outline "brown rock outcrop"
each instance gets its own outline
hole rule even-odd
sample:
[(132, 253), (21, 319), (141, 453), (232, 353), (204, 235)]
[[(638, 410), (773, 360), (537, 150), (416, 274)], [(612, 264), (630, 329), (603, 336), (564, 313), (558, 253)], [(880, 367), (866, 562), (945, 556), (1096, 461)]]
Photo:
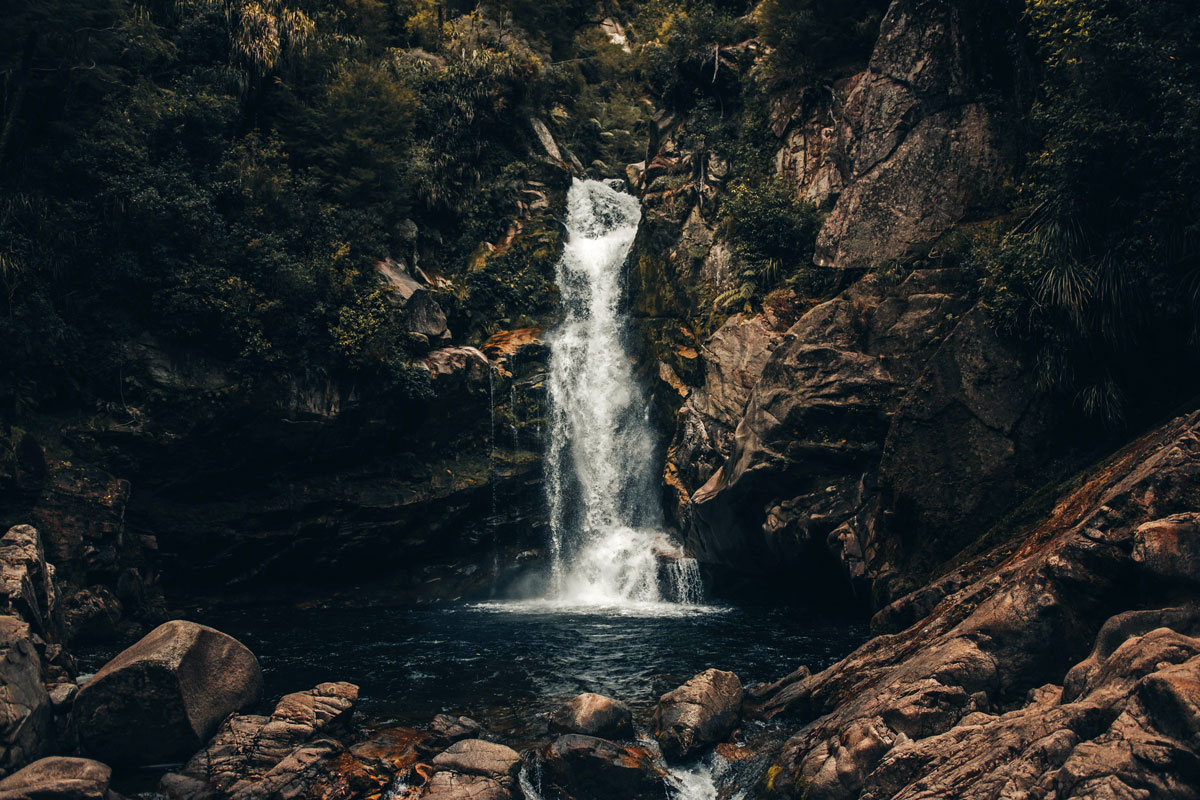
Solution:
[(448, 347), (435, 350), (427, 355), (427, 363), (434, 380), (454, 383), (465, 387), (486, 385), (490, 368), (487, 357), (477, 349), (472, 347)]
[(34, 642), (34, 635), (27, 623), (14, 616), (0, 616), (0, 663), (4, 664), (0, 676), (0, 774), (6, 774), (49, 752), (54, 741), (53, 714), (49, 698), (42, 678), (43, 664)]
[[(865, 601), (873, 587), (882, 605), (895, 597), (890, 582), (905, 541), (882, 527), (885, 514), (901, 504), (909, 514), (892, 522), (929, 525), (939, 536), (920, 540), (920, 546), (944, 559), (962, 546), (960, 521), (995, 518), (1028, 488), (1026, 465), (1036, 460), (1045, 415), (1039, 413), (1032, 382), (1011, 350), (987, 330), (979, 311), (968, 311), (957, 269), (916, 269), (898, 285), (880, 276), (868, 276), (835, 298), (812, 308), (787, 330), (765, 360), (734, 431), (727, 460), (702, 486), (688, 485), (689, 471), (677, 468), (677, 490), (691, 493), (687, 506), (688, 546), (701, 560), (750, 574), (799, 573), (814, 586), (828, 586), (839, 571), (841, 591), (851, 588)], [(690, 417), (685, 412), (672, 454), (688, 451)], [(960, 472), (979, 484), (957, 506)], [(734, 382), (737, 391), (716, 391), (708, 384), (696, 394), (739, 397), (745, 382)], [(715, 367), (708, 376), (712, 386), (729, 384)], [(951, 488), (943, 493), (929, 487), (943, 478)]]
[(0, 781), (0, 800), (103, 800), (109, 797), (109, 785), (111, 770), (107, 765), (88, 759), (64, 757), (50, 757), (41, 759)]
[(214, 629), (179, 619), (162, 624), (104, 666), (80, 691), (75, 699), (74, 713), (82, 751), (114, 764), (148, 764), (190, 754), (200, 748), (228, 715), (257, 701), (262, 691), (262, 675), (256, 658), (242, 643)]
[(48, 563), (39, 530), (27, 525), (19, 525), (8, 530), (0, 541), (0, 656), (0, 775), (4, 775), (54, 751), (62, 740), (70, 707), (67, 687), (74, 685), (73, 661), (60, 644), (62, 624), (54, 566)]
[(345, 752), (343, 746), (331, 736), (347, 731), (358, 692), (357, 687), (347, 683), (325, 683), (311, 690), (284, 695), (269, 716), (237, 715), (229, 717), (206, 747), (192, 757), (180, 772), (165, 775), (159, 789), (173, 800), (203, 800), (216, 797), (249, 800), (261, 798), (302, 796), (306, 790), (332, 771), (331, 761)]
[(841, 180), (845, 187), (818, 235), (816, 262), (833, 267), (874, 266), (909, 255), (915, 246), (932, 241), (960, 220), (970, 208), (985, 201), (1002, 176), (1002, 162), (991, 108), (981, 101), (994, 69), (988, 62), (996, 42), (1006, 39), (1004, 8), (989, 10), (986, 18), (974, 9), (942, 0), (894, 0), (886, 14), (867, 71), (856, 79), (842, 108), (836, 135), (840, 142)]
[(0, 539), (0, 594), (5, 604), (4, 612), (18, 616), (26, 621), (35, 632), (45, 637), (55, 637), (61, 629), (61, 616), (54, 579), (55, 567), (48, 563), (38, 530), (29, 525), (19, 525), (11, 528)]
[(1003, 545), (966, 587), (950, 592), (931, 614), (900, 633), (877, 637), (831, 669), (781, 685), (760, 707), (760, 714), (804, 723), (777, 758), (769, 797), (789, 797), (802, 790), (809, 798), (1029, 797), (1196, 797), (1195, 687), (1200, 686), (1200, 613), (1193, 607), (1153, 609), (1177, 598), (1176, 561), (1134, 556), (1138, 541), (1168, 541), (1190, 525), (1189, 510), (1200, 487), (1200, 412), (1178, 419), (1134, 443), (1101, 466), (1060, 500), (1049, 517), (1020, 540)]
[(734, 431), (744, 412), (750, 396), (774, 350), (784, 339), (783, 334), (763, 315), (748, 316), (739, 314), (730, 318), (699, 348), (704, 367), (704, 383), (691, 391), (679, 412), (677, 430), (668, 455), (668, 468), (675, 478), (669, 483), (676, 491), (677, 516), (682, 520), (688, 519), (688, 487), (695, 488), (707, 482), (731, 453)]
[(733, 672), (710, 669), (697, 675), (681, 686), (662, 696), (652, 718), (652, 729), (665, 757), (670, 760), (684, 759), (705, 747), (723, 740), (734, 730), (740, 719), (743, 694), (741, 682)]

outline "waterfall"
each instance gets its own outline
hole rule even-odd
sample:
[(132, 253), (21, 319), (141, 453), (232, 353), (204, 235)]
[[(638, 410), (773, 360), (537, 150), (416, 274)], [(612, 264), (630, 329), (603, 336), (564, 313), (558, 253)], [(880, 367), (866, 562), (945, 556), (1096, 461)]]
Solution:
[(633, 602), (696, 602), (699, 598), (698, 572), (663, 530), (654, 448), (647, 403), (635, 380), (623, 337), (627, 322), (620, 310), (622, 271), (642, 217), (638, 199), (617, 190), (612, 182), (574, 180), (568, 195), (565, 245), (556, 276), (562, 295), (564, 319), (549, 338), (550, 366), (548, 385), (550, 440), (546, 463), (547, 491), (550, 517), (552, 574), (551, 599), (579, 605), (623, 605)]

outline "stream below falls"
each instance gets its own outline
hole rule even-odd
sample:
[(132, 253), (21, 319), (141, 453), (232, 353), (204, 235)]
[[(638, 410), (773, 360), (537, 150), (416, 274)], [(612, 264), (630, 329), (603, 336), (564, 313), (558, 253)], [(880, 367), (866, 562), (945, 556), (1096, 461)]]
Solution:
[[(866, 625), (822, 617), (799, 608), (691, 606), (570, 610), (537, 603), (516, 602), (387, 609), (316, 608), (305, 610), (271, 608), (193, 612), (189, 617), (237, 637), (259, 657), (264, 673), (268, 700), (327, 681), (345, 680), (360, 685), (360, 715), (367, 724), (425, 725), (438, 713), (468, 714), (512, 746), (546, 738), (546, 714), (580, 692), (598, 692), (626, 701), (647, 720), (657, 698), (700, 671), (713, 667), (735, 671), (745, 684), (778, 679), (803, 663), (814, 670), (833, 664), (867, 638)], [(81, 654), (89, 667), (99, 667), (110, 653)]]

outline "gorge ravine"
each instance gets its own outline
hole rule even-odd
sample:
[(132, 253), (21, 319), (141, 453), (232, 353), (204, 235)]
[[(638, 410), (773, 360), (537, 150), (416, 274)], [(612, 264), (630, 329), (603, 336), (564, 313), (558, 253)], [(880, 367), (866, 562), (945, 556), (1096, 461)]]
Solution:
[[(1200, 792), (1200, 444), (1195, 186), (1200, 186), (1200, 22), (1187, 0), (811, 0), (491, 3), (355, 0), (131, 2), (16, 3), (0, 34), (0, 333), (0, 792), (6, 800), (101, 800), (148, 791), (176, 800), (647, 800), (679, 795), (727, 800), (1198, 800)], [(678, 603), (669, 570), (693, 567), (660, 532), (675, 534), (705, 575), (705, 604)], [(608, 349), (549, 366), (576, 323)], [(596, 403), (547, 396), (553, 383), (599, 386)], [(609, 493), (588, 498), (582, 474)]]

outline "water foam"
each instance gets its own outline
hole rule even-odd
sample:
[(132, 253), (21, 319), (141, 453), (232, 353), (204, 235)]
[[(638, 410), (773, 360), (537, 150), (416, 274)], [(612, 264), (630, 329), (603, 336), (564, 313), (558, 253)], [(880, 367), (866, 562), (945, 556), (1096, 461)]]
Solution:
[(551, 533), (552, 583), (548, 600), (572, 607), (615, 607), (669, 603), (698, 603), (702, 596), (698, 568), (663, 531), (654, 453), (655, 440), (649, 421), (648, 405), (634, 378), (631, 359), (622, 342), (627, 323), (620, 310), (623, 268), (637, 233), (642, 211), (636, 198), (620, 191), (612, 182), (574, 180), (568, 195), (567, 236), (556, 276), (562, 295), (564, 318), (549, 339), (551, 353), (548, 386), (551, 432), (546, 468)]

